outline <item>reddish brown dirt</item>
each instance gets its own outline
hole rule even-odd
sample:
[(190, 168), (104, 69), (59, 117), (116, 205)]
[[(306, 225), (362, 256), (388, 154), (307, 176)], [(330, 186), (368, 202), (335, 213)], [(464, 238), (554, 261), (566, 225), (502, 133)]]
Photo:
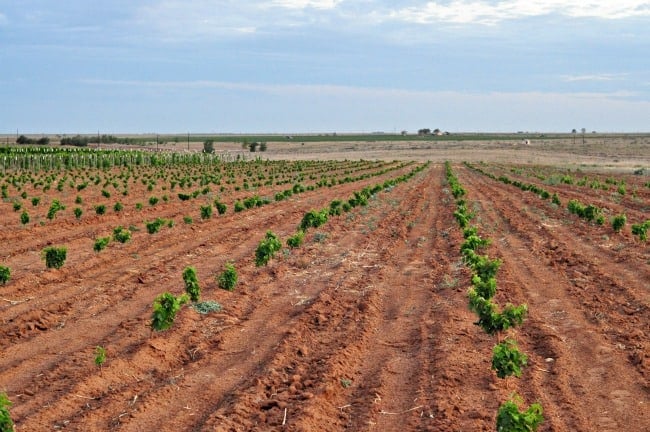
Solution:
[[(368, 206), (354, 209), (307, 233), (304, 247), (279, 254), (268, 267), (256, 268), (253, 262), (255, 246), (269, 228), (286, 240), (307, 210), (327, 206), (333, 198), (347, 199), (352, 192), (407, 172), (412, 166), (374, 178), (296, 195), (289, 200), (246, 211), (184, 225), (179, 217), (187, 213), (187, 204), (175, 201), (165, 205), (164, 216), (176, 218), (176, 225), (151, 236), (142, 228), (127, 244), (112, 244), (98, 255), (91, 250), (94, 237), (108, 234), (115, 224), (140, 223), (160, 215), (154, 211), (95, 217), (82, 224), (65, 218), (55, 225), (14, 227), (20, 233), (2, 241), (2, 264), (12, 267), (14, 278), (1, 289), (0, 386), (14, 403), (10, 411), (19, 431), (188, 430), (256, 431), (421, 430), (493, 430), (497, 408), (515, 389), (529, 403), (539, 399), (546, 413), (541, 431), (644, 431), (650, 429), (648, 348), (650, 256), (647, 245), (630, 241), (618, 250), (602, 246), (593, 227), (525, 193), (457, 165), (455, 169), (479, 215), (482, 234), (493, 239), (489, 254), (503, 258), (497, 300), (529, 304), (530, 318), (513, 333), (531, 363), (520, 380), (499, 381), (489, 369), (493, 339), (481, 333), (467, 307), (468, 271), (461, 265), (459, 248), (462, 238), (452, 216), (454, 202), (445, 183), (443, 166), (434, 164), (410, 180), (371, 199)], [(186, 265), (196, 266), (205, 298), (222, 303), (224, 311), (203, 315), (185, 306), (170, 331), (152, 333), (149, 326), (152, 299), (162, 291), (183, 292), (181, 273)], [(67, 244), (69, 257), (61, 270), (46, 270), (38, 254), (43, 244)], [(218, 289), (214, 279), (227, 260), (236, 264), (240, 282), (233, 293)], [(107, 349), (107, 361), (101, 369), (92, 363), (97, 344)], [(146, 200), (150, 193), (143, 190), (129, 198), (129, 203)]]

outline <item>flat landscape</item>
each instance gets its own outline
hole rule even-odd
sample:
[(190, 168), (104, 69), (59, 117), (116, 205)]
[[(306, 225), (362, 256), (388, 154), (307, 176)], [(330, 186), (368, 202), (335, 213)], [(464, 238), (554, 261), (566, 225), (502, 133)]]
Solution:
[[(201, 143), (163, 145), (179, 154), (111, 151), (27, 156), (7, 153), (0, 183), (4, 191), (0, 207), (0, 265), (11, 269), (11, 277), (0, 289), (0, 389), (14, 403), (9, 409), (17, 431), (203, 431), (494, 431), (498, 408), (514, 391), (523, 398), (522, 408), (538, 401), (545, 417), (538, 431), (648, 431), (650, 425), (650, 243), (638, 234), (650, 218), (650, 137), (592, 137), (584, 143), (572, 138), (482, 141), (269, 142), (266, 153), (247, 153), (238, 142), (215, 142), (216, 157), (200, 156)], [(445, 161), (465, 190), (464, 203), (473, 216), (470, 223), (489, 243), (480, 253), (501, 261), (495, 304), (527, 304), (528, 312), (525, 322), (494, 337), (482, 331), (467, 303), (473, 275), (460, 250), (466, 238), (454, 215), (460, 204), (452, 192)], [(152, 330), (153, 299), (166, 291), (178, 296), (186, 291), (182, 274), (188, 265), (196, 269), (203, 302), (217, 302), (221, 308), (207, 312), (189, 303), (181, 308), (169, 330)], [(493, 345), (508, 335), (529, 358), (520, 378), (499, 379), (491, 367)], [(256, 249), (269, 230), (283, 243), (267, 265), (256, 265)], [(300, 247), (287, 245), (308, 212), (327, 209), (323, 225), (306, 228)], [(67, 247), (67, 258), (60, 268), (47, 268), (42, 254), (46, 247)], [(232, 292), (219, 288), (218, 277), (229, 262), (237, 269), (238, 281)], [(590, 205), (594, 219), (569, 210)], [(116, 227), (131, 234), (125, 243), (115, 240)], [(612, 221), (623, 214), (626, 221), (618, 231)], [(94, 250), (100, 238), (110, 239), (102, 250)], [(97, 361), (97, 346), (105, 349), (105, 360)]]

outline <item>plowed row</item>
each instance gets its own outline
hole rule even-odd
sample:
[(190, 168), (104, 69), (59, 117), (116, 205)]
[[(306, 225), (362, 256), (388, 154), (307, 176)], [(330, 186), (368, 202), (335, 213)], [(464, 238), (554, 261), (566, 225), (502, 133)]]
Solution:
[[(647, 245), (629, 240), (620, 249), (604, 246), (595, 228), (523, 191), (491, 180), (458, 164), (454, 166), (483, 233), (494, 240), (489, 255), (501, 258), (499, 302), (527, 303), (531, 312), (517, 338), (530, 363), (521, 380), (512, 379), (506, 387), (489, 369), (493, 340), (473, 325), (474, 317), (467, 309), (468, 273), (460, 261), (461, 236), (453, 218), (454, 203), (446, 185), (443, 166), (436, 163), (403, 184), (372, 197), (367, 207), (358, 207), (307, 233), (304, 247), (279, 254), (266, 268), (254, 267), (254, 249), (268, 228), (285, 238), (293, 233), (305, 211), (327, 206), (332, 199), (348, 199), (352, 192), (410, 171), (412, 166), (363, 181), (310, 191), (281, 202), (188, 225), (180, 223), (157, 234), (135, 233), (132, 242), (112, 245), (100, 254), (92, 253), (92, 239), (106, 227), (73, 224), (68, 260), (61, 270), (46, 270), (39, 256), (40, 246), (65, 240), (65, 223), (55, 231), (37, 227), (26, 228), (2, 250), (2, 258), (18, 277), (0, 289), (4, 300), (0, 305), (0, 389), (8, 393), (17, 430), (140, 431), (146, 430), (301, 431), (377, 430), (493, 430), (497, 407), (515, 390), (530, 402), (539, 400), (546, 411), (542, 431), (648, 431), (649, 369), (648, 351), (650, 256)], [(149, 329), (152, 299), (162, 291), (182, 292), (181, 270), (188, 265), (196, 266), (204, 297), (223, 304), (223, 311), (202, 315), (185, 306), (170, 330), (156, 334)], [(236, 263), (240, 281), (233, 293), (219, 290), (213, 278), (228, 260)], [(107, 348), (107, 361), (101, 369), (92, 362), (97, 344)], [(165, 206), (166, 217), (185, 214), (182, 202)], [(102, 219), (109, 227), (118, 220)]]

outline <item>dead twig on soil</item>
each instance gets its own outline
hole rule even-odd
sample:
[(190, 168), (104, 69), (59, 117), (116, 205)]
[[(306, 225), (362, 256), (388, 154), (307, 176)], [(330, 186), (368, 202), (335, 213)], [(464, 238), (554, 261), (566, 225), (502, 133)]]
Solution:
[(282, 427), (283, 426), (286, 424), (287, 414), (287, 408), (285, 408), (284, 411), (284, 415), (282, 423)]
[(30, 301), (31, 300), (35, 297), (29, 297), (24, 300), (12, 300), (4, 298), (2, 298), (2, 300), (11, 304), (11, 305), (15, 305)]
[(380, 414), (387, 415), (399, 415), (407, 413), (418, 409), (423, 408), (423, 406), (417, 406), (410, 409), (400, 412), (389, 412), (382, 410), (378, 413)]
[(76, 394), (73, 396), (80, 398), (88, 399), (91, 400), (95, 400), (99, 398), (94, 397), (90, 397)]

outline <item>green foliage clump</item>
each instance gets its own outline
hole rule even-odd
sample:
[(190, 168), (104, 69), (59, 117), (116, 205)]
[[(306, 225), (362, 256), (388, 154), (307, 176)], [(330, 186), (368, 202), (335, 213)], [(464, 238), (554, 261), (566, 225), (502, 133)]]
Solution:
[(236, 200), (234, 206), (234, 211), (236, 212), (240, 212), (246, 209), (243, 203), (239, 200)]
[(55, 218), (57, 212), (64, 210), (66, 208), (59, 201), (59, 200), (54, 199), (48, 211), (47, 215), (47, 219), (52, 220)]
[(189, 225), (193, 223), (193, 218), (190, 216), (184, 216), (183, 219), (184, 223)]
[(75, 207), (73, 211), (74, 214), (76, 219), (80, 219), (83, 213), (83, 210), (79, 207)]
[(21, 224), (26, 225), (28, 222), (29, 224), (30, 219), (29, 215), (27, 211), (23, 211), (20, 216), (20, 218)]
[(14, 424), (12, 419), (10, 415), (9, 408), (12, 404), (8, 397), (6, 393), (2, 392), (0, 395), (0, 431), (5, 432), (10, 432), (14, 431)]
[(156, 218), (155, 220), (151, 221), (145, 222), (146, 229), (149, 234), (154, 234), (158, 232), (163, 225), (167, 222), (165, 219), (161, 218)]
[(103, 204), (98, 205), (94, 206), (95, 211), (97, 215), (104, 215), (106, 212), (106, 206)]
[(646, 241), (648, 237), (647, 236), (648, 229), (650, 229), (650, 220), (646, 220), (644, 223), (632, 224), (631, 227), (632, 234), (638, 236), (641, 241)]
[(10, 279), (11, 275), (11, 271), (9, 267), (5, 266), (0, 266), (0, 283), (1, 285), (5, 285)]
[(101, 367), (104, 363), (106, 359), (106, 350), (105, 348), (101, 346), (97, 346), (95, 349), (95, 356), (94, 361), (97, 366)]
[(63, 247), (58, 247), (50, 246), (52, 247), (47, 247), (42, 250), (42, 256), (46, 263), (46, 268), (54, 268), (58, 269), (62, 267), (66, 259), (67, 255), (67, 248)]
[(215, 206), (217, 210), (219, 215), (222, 215), (226, 213), (227, 209), (227, 205), (217, 200), (214, 201), (214, 206)]
[(315, 210), (311, 210), (304, 215), (299, 226), (299, 230), (305, 231), (309, 228), (312, 227), (316, 228), (326, 223), (328, 219), (329, 211), (328, 209), (324, 209), (320, 211)]
[(542, 406), (538, 403), (534, 403), (525, 411), (520, 411), (519, 406), (521, 402), (521, 398), (514, 395), (512, 399), (503, 403), (499, 408), (496, 420), (496, 428), (497, 432), (535, 432), (544, 419)]
[(553, 193), (552, 197), (551, 198), (552, 203), (556, 205), (561, 206), (561, 202), (559, 196), (558, 197), (557, 193)]
[(121, 243), (125, 243), (131, 239), (131, 232), (127, 229), (122, 226), (119, 226), (113, 229), (113, 239)]
[(281, 249), (281, 243), (279, 237), (271, 231), (267, 231), (265, 238), (260, 241), (256, 250), (255, 255), (255, 262), (256, 266), (260, 266), (267, 265), (268, 261), (273, 257), (275, 253)]
[(612, 218), (612, 227), (615, 232), (620, 232), (621, 230), (624, 226), (627, 220), (625, 213), (620, 215), (617, 215)]
[(188, 266), (183, 270), (182, 276), (185, 286), (185, 290), (189, 297), (192, 302), (197, 302), (200, 298), (200, 288), (196, 271), (195, 267)]
[(304, 231), (300, 230), (299, 230), (292, 236), (287, 239), (287, 245), (291, 248), (297, 248), (301, 246), (304, 240)]
[(151, 325), (152, 328), (157, 331), (161, 331), (170, 328), (174, 321), (177, 313), (180, 309), (189, 299), (186, 293), (176, 298), (173, 294), (166, 292), (157, 296), (153, 303), (153, 311)]
[(37, 207), (40, 202), (40, 197), (33, 197), (31, 200), (32, 206)]
[(151, 196), (148, 201), (151, 206), (154, 206), (159, 202), (159, 198), (154, 196)]
[(233, 291), (237, 283), (238, 279), (238, 275), (236, 269), (232, 263), (226, 263), (223, 271), (217, 278), (217, 282), (219, 287), (224, 290)]
[(517, 343), (511, 339), (507, 339), (502, 342), (494, 346), (493, 350), (492, 365), (492, 369), (496, 371), (498, 377), (502, 379), (512, 375), (519, 377), (521, 376), (521, 368), (527, 364), (527, 356), (518, 350)]
[(213, 210), (211, 205), (203, 205), (205, 206), (200, 206), (200, 215), (201, 219), (210, 219), (212, 215)]
[(114, 204), (113, 209), (115, 212), (119, 212), (123, 210), (124, 207), (122, 203), (118, 201)]
[(468, 292), (469, 302), (469, 308), (478, 315), (478, 320), (475, 324), (480, 326), (487, 334), (494, 335), (500, 333), (508, 329), (522, 324), (527, 314), (527, 307), (525, 304), (518, 306), (514, 306), (510, 304), (506, 305), (500, 313), (497, 306), (489, 299), (480, 296), (474, 288), (470, 288)]
[(105, 249), (110, 242), (111, 238), (112, 237), (108, 236), (106, 237), (101, 237), (96, 239), (93, 246), (93, 250), (96, 252), (99, 252)]

